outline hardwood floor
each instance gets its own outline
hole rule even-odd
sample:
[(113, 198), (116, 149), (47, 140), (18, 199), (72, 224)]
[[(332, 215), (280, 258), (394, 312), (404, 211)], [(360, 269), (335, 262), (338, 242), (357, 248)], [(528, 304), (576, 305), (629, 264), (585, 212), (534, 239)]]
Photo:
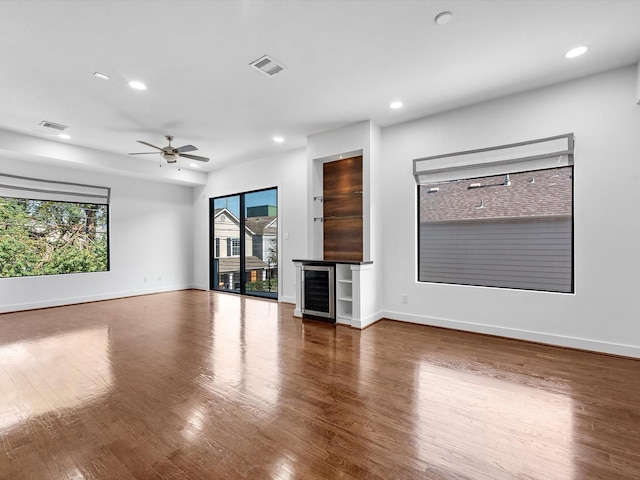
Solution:
[(640, 361), (383, 320), (363, 331), (294, 319), (291, 305), (212, 292), (185, 291), (41, 310), (0, 315), (0, 480), (86, 479), (459, 479), (604, 479), (640, 479)]

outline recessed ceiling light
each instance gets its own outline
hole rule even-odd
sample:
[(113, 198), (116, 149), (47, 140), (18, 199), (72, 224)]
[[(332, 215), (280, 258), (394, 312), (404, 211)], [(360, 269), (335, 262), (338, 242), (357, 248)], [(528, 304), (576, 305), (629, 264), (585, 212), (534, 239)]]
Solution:
[(434, 22), (438, 25), (444, 25), (449, 23), (453, 18), (453, 13), (450, 11), (444, 11), (440, 13), (434, 18)]
[(145, 84), (139, 81), (131, 81), (127, 84), (131, 87), (138, 90), (146, 90), (146, 88), (147, 88)]
[(71, 139), (70, 135), (66, 134), (58, 134), (57, 136), (62, 139)]
[(390, 104), (390, 108), (394, 109), (398, 109), (403, 107), (403, 103), (400, 101), (394, 101)]
[(582, 55), (587, 52), (588, 48), (585, 46), (580, 46), (575, 48), (574, 48), (567, 52), (565, 55), (566, 58), (573, 58), (578, 57)]
[(93, 76), (94, 75), (97, 78), (99, 78), (103, 80), (109, 80), (110, 78), (110, 77), (106, 75), (99, 72), (94, 72)]
[(277, 143), (283, 143), (285, 139), (283, 137), (279, 136), (275, 136), (274, 138), (273, 136), (273, 141)]

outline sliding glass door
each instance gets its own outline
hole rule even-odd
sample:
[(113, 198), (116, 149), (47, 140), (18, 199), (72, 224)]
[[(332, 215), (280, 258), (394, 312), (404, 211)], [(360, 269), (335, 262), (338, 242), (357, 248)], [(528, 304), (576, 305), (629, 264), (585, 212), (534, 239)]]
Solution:
[(268, 297), (277, 299), (278, 285), (278, 252), (277, 231), (278, 227), (277, 202), (277, 188), (273, 188), (257, 191), (240, 193), (235, 195), (215, 198), (211, 200), (211, 224), (212, 228), (211, 243), (211, 289)]

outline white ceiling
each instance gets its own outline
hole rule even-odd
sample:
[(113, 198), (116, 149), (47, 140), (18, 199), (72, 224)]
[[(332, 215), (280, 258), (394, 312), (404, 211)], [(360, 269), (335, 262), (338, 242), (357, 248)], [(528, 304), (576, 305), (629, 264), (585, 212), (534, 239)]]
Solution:
[[(555, 0), (387, 1), (314, 0), (282, 1), (4, 1), (0, 2), (2, 24), (0, 129), (42, 138), (47, 135), (36, 132), (42, 119), (67, 125), (71, 140), (58, 141), (118, 154), (117, 169), (126, 172), (129, 164), (158, 165), (159, 155), (128, 157), (127, 153), (149, 150), (135, 141), (139, 139), (164, 147), (164, 134), (175, 135), (174, 146), (193, 144), (212, 161), (202, 165), (207, 171), (305, 146), (307, 136), (367, 119), (386, 126), (477, 102), (634, 63), (640, 59), (640, 1)], [(267, 53), (287, 67), (271, 78), (249, 67), (249, 63)], [(564, 52), (578, 45), (590, 46), (586, 55), (572, 60), (564, 59)], [(445, 9), (454, 12), (453, 22), (444, 26), (435, 25), (434, 16)], [(130, 79), (143, 80), (149, 89), (136, 92), (126, 84)], [(404, 109), (391, 110), (388, 103), (397, 99), (404, 101)], [(93, 77), (95, 71), (111, 76), (109, 82)], [(275, 134), (287, 139), (281, 146), (272, 142)]]

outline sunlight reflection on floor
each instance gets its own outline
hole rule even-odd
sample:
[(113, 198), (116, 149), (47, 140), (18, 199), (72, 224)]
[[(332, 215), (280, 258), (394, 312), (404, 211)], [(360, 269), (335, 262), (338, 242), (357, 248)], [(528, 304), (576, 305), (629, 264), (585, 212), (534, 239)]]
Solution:
[(103, 395), (113, 387), (112, 367), (109, 356), (109, 330), (106, 326), (0, 346), (0, 431), (6, 430), (18, 423), (16, 417), (26, 420), (42, 414), (64, 408), (74, 407)]
[[(416, 449), (421, 458), (431, 464), (436, 463), (454, 473), (461, 459), (467, 464), (486, 465), (488, 478), (492, 478), (489, 470), (516, 473), (524, 478), (532, 471), (552, 471), (557, 479), (573, 479), (572, 453), (573, 413), (571, 397), (485, 375), (437, 366), (427, 362), (421, 362), (416, 380), (419, 402), (416, 406), (415, 434), (418, 440)], [(548, 463), (544, 468), (540, 463)]]

